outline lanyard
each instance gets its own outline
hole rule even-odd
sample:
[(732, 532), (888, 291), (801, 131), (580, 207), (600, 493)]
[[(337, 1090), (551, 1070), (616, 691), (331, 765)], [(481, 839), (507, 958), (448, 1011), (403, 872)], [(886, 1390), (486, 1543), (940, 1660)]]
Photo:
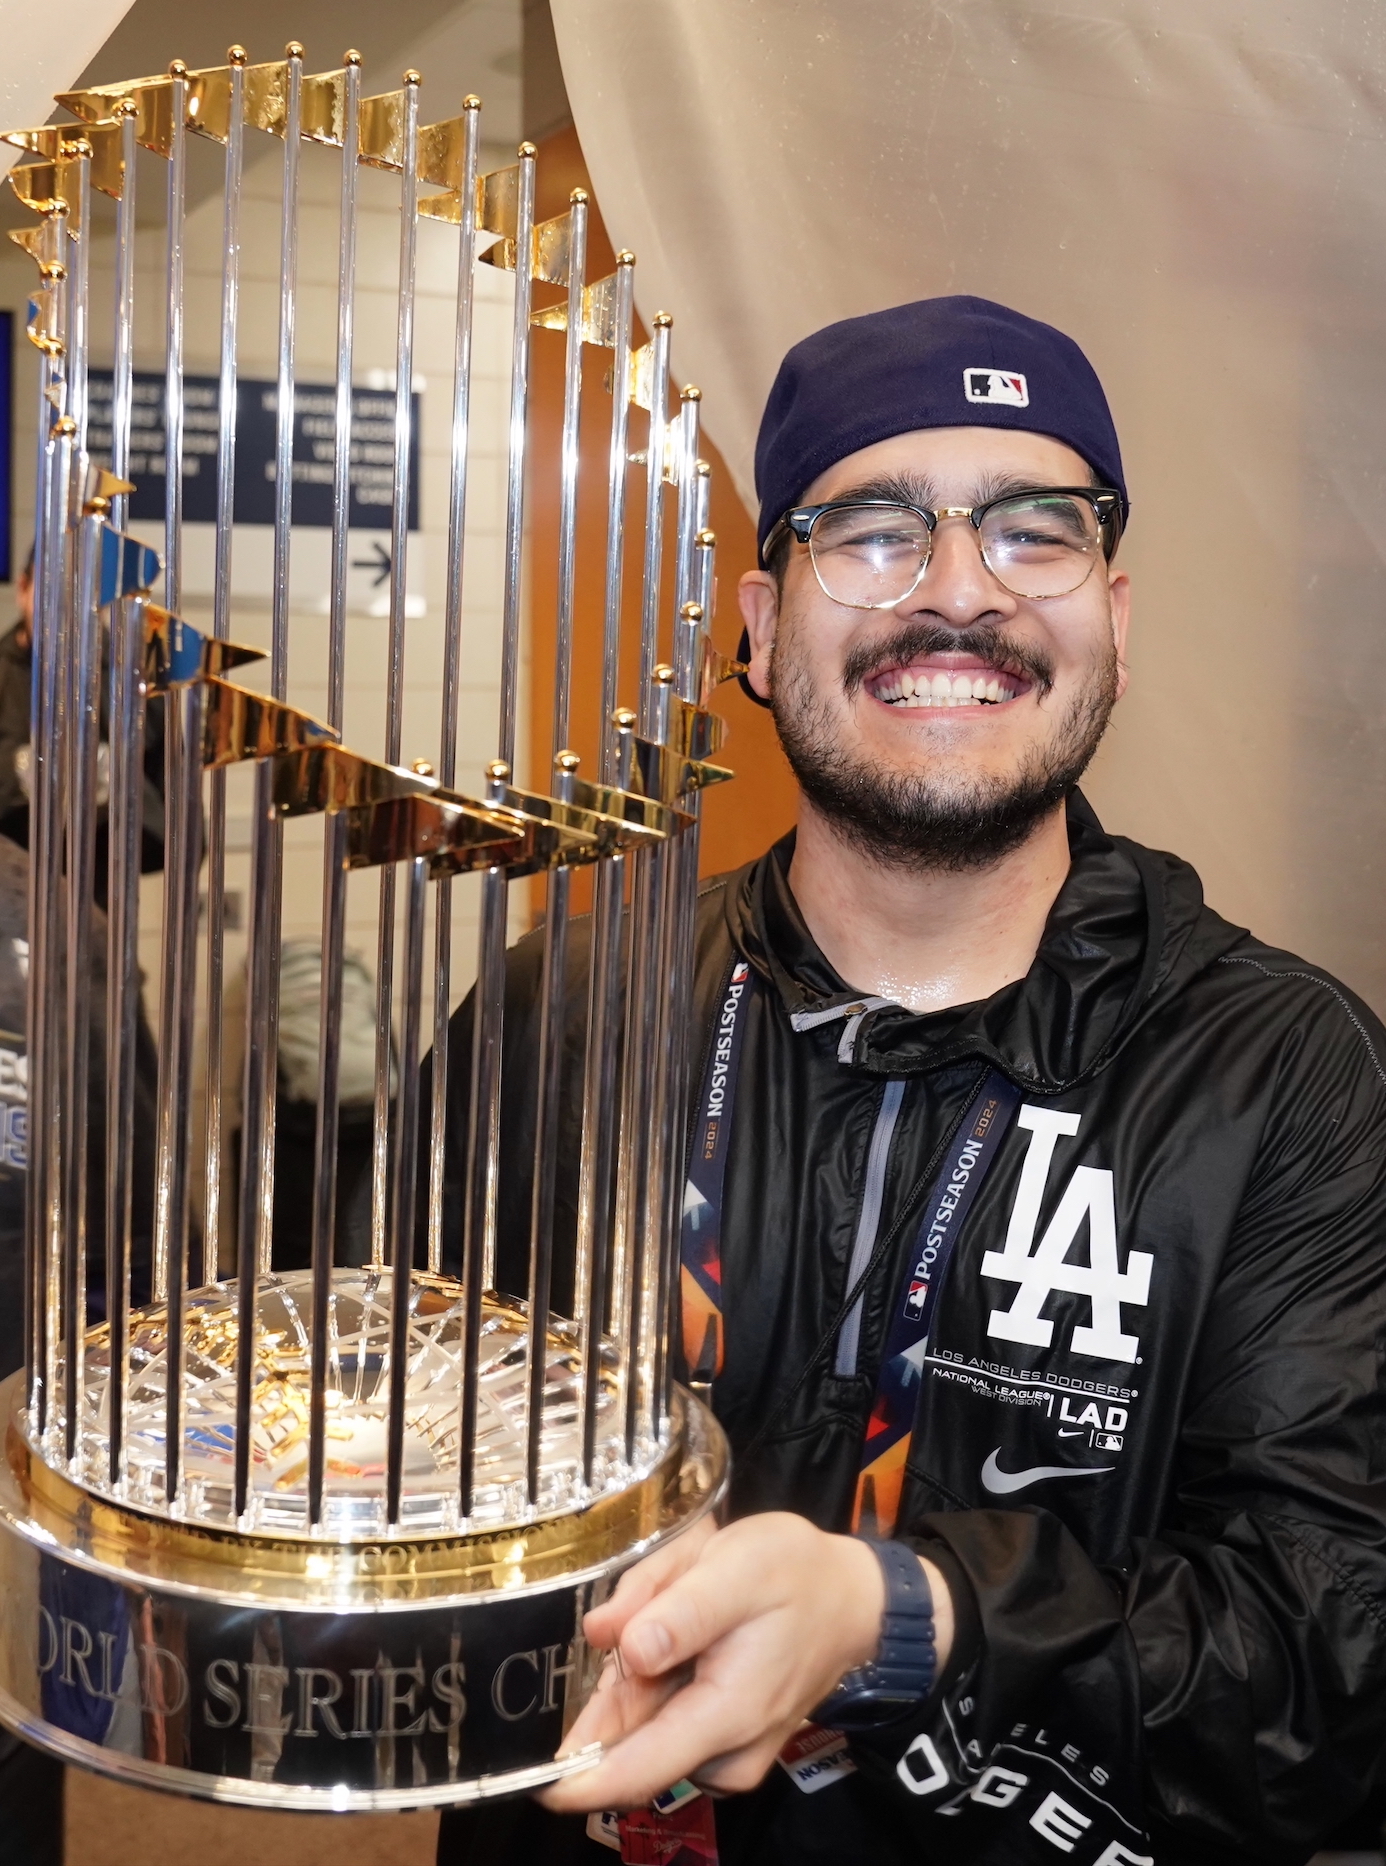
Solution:
[[(864, 1444), (853, 1509), (853, 1529), (890, 1536), (897, 1517), (924, 1355), (940, 1291), (962, 1226), (1020, 1100), (1019, 1091), (1002, 1073), (990, 1070), (954, 1135), (928, 1194), (908, 1272), (893, 1308)], [(681, 1238), (681, 1286), (684, 1348), (693, 1387), (705, 1389), (722, 1369), (721, 1228), (730, 1133), (748, 1005), (755, 977), (746, 961), (736, 960), (725, 979), (703, 1082), (686, 1187)]]

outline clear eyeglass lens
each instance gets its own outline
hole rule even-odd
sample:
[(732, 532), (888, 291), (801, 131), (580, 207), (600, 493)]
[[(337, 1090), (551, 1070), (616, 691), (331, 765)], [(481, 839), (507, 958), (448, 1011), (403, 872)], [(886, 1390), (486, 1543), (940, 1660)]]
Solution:
[(1096, 511), (1089, 500), (1069, 495), (1030, 495), (999, 503), (985, 514), (978, 532), (985, 562), (999, 581), (1014, 594), (1035, 598), (1053, 597), (1073, 592), (1086, 580), (1101, 549), (1101, 533)]
[[(1009, 592), (1030, 599), (1070, 594), (1085, 582), (1102, 548), (1101, 527), (1092, 502), (1073, 495), (1026, 494), (994, 506), (983, 516), (978, 539), (988, 569)], [(822, 513), (809, 536), (812, 558), (821, 587), (832, 599), (850, 607), (885, 608), (902, 601), (916, 587), (931, 551), (931, 536), (925, 521), (907, 507), (860, 505), (835, 508)]]
[(904, 507), (862, 505), (835, 508), (822, 513), (809, 536), (815, 570), (822, 588), (833, 599), (847, 606), (867, 608), (888, 607), (902, 600), (915, 586), (931, 551), (928, 525), (914, 512)]

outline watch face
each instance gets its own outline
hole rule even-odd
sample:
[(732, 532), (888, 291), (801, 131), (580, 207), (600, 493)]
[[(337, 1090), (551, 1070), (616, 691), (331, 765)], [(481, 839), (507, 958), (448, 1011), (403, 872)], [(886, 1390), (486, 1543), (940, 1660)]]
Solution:
[(831, 1700), (823, 1707), (815, 1720), (827, 1727), (846, 1731), (873, 1729), (896, 1721), (920, 1706), (923, 1693), (905, 1693), (883, 1686), (868, 1687), (846, 1691), (839, 1700)]

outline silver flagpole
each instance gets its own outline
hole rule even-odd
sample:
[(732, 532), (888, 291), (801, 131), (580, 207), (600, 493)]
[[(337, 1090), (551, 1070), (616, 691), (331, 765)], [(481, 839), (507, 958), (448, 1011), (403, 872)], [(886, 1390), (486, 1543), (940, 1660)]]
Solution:
[[(651, 1152), (642, 1254), (646, 1268), (643, 1277), (654, 1303), (642, 1320), (642, 1338), (654, 1344), (647, 1428), (656, 1443), (662, 1426), (667, 1359), (667, 1326), (673, 1269), (667, 1245), (672, 1221), (671, 1196), (682, 1146), (683, 1081), (687, 1032), (676, 982), (681, 971), (683, 923), (691, 920), (696, 887), (696, 869), (690, 885), (688, 867), (691, 844), (696, 863), (696, 831), (691, 828), (677, 834), (659, 849), (655, 858), (666, 866), (665, 922), (660, 935), (662, 976), (657, 998)], [(677, 429), (677, 505), (672, 689), (666, 702), (672, 714), (679, 700), (691, 701), (694, 689), (693, 669), (701, 610), (691, 600), (699, 508), (698, 451), (701, 392), (691, 384), (683, 389)], [(680, 802), (697, 808), (696, 792)]]
[[(461, 1409), (463, 1447), (460, 1492), (464, 1518), (472, 1509), (480, 1361), (481, 1290), (494, 1287), (500, 1139), (499, 1131), (508, 877), (503, 869), (492, 868), (483, 880), (477, 985), (475, 989), (465, 1193), (464, 1280), (467, 1292)], [(495, 800), (511, 780), (516, 738), (531, 313), (534, 252), (535, 146), (524, 142), (518, 150), (513, 321), (498, 759), (488, 768), (489, 794)]]
[(646, 496), (639, 680), (639, 707), (642, 733), (650, 734), (657, 700), (653, 672), (657, 663), (663, 544), (663, 504), (665, 458), (668, 441), (667, 407), (672, 316), (658, 312), (653, 321), (650, 405), (646, 454)]
[[(413, 1287), (412, 1269), (419, 1124), (419, 1081), (424, 932), (427, 885), (427, 862), (416, 858), (408, 864), (405, 937), (405, 994), (401, 1036), (400, 1077), (392, 1191), (390, 1340), (389, 1345), (389, 1423), (387, 1443), (387, 1522), (392, 1525), (399, 1523), (404, 1461), (404, 1434), (410, 1312)], [(431, 775), (431, 768), (421, 760), (414, 768), (421, 775)]]
[[(564, 1046), (571, 869), (565, 865), (551, 869), (548, 878), (540, 1014), (540, 1041), (531, 1210), (526, 1419), (526, 1484), (530, 1506), (538, 1505), (551, 1300), (562, 1059)], [(566, 748), (570, 732), (583, 318), (588, 206), (586, 191), (577, 188), (570, 197), (564, 410), (561, 448), (554, 707), (552, 735), (556, 798), (570, 802), (579, 758)], [(586, 1281), (586, 1265), (575, 1265), (574, 1298), (580, 1315)]]
[[(613, 1283), (611, 1206), (616, 1126), (609, 1113), (615, 1104), (619, 1024), (617, 1015), (626, 859), (621, 854), (600, 865), (595, 878), (583, 1099), (583, 1138), (579, 1192), (577, 1262), (587, 1279), (581, 1307), (583, 1482), (592, 1485), (602, 1352), (609, 1290), (618, 1316), (624, 1313), (622, 1290)], [(609, 465), (600, 734), (602, 782), (624, 788), (629, 785), (630, 742), (636, 716), (617, 712), (628, 453), (634, 254), (624, 250), (618, 255), (613, 319), (612, 420)]]
[[(624, 1390), (627, 1459), (635, 1456), (642, 1413), (641, 1393), (647, 1392), (652, 1374), (642, 1322), (651, 1301), (645, 1287), (648, 1264), (643, 1246), (650, 1189), (648, 1180), (654, 1148), (650, 1101), (657, 1071), (654, 991), (658, 970), (658, 944), (665, 911), (666, 852), (662, 844), (633, 858), (624, 1053), (621, 1143), (618, 1158), (616, 1256), (622, 1282), (627, 1350)], [(646, 449), (645, 525), (640, 648), (639, 727), (644, 737), (661, 740), (669, 671), (657, 679), (663, 540), (663, 496), (667, 433), (668, 372), (672, 317), (658, 312), (653, 320), (648, 435)]]
[[(198, 966), (198, 876), (201, 866), (201, 684), (169, 690), (164, 701), (164, 936), (162, 940), (159, 1075), (159, 1178), (154, 1222), (168, 1308), (164, 1443), (164, 1499), (175, 1509), (183, 1486), (183, 1427), (186, 1346), (183, 1317), (190, 1265), (190, 1186), (188, 1182), (192, 1096), (192, 1042)], [(181, 607), (183, 551), (183, 281), (187, 208), (187, 68), (170, 67), (173, 117), (168, 166), (168, 373), (166, 379), (164, 512), (166, 516), (166, 579), (170, 611)]]
[[(171, 85), (167, 221), (164, 420), (165, 450), (164, 597), (170, 612), (181, 608), (181, 524), (182, 488), (184, 229), (186, 183), (186, 65), (176, 60), (170, 67)], [(166, 786), (164, 935), (161, 962), (153, 1291), (154, 1301), (167, 1301), (173, 1276), (170, 1254), (173, 1243), (172, 1183), (178, 1109), (175, 1099), (177, 1020), (170, 969), (174, 956), (168, 933), (175, 837), (178, 832), (177, 786), (171, 782)], [(170, 723), (174, 705), (171, 697), (164, 702)]]
[[(244, 117), (245, 49), (235, 44), (228, 50), (229, 89), (223, 208), (221, 344), (218, 397), (217, 507), (212, 631), (217, 639), (229, 640), (230, 630), (237, 396), (237, 332), (240, 278), (240, 220), (245, 124)], [(219, 1280), (221, 1272), (221, 1229), (223, 1114), (226, 774), (219, 766), (210, 772), (207, 826), (206, 1073), (204, 1156), (204, 1221), (200, 1273), (191, 1279), (194, 1284)]]
[[(66, 908), (63, 1102), (69, 1124), (60, 1185), (65, 1249), (63, 1305), (65, 1328), (64, 1383), (65, 1454), (70, 1463), (79, 1458), (88, 1284), (87, 1245), (87, 1195), (92, 910), (95, 858), (95, 807), (100, 641), (96, 582), (101, 518), (87, 515), (76, 521), (75, 617), (67, 668), (66, 843)], [(68, 280), (70, 337), (69, 408), (75, 423), (73, 469), (75, 488), (86, 478), (87, 279), (91, 226), (91, 145), (82, 138), (66, 145), (75, 155), (76, 209)], [(82, 508), (74, 497), (74, 517)]]
[[(109, 1482), (118, 1493), (124, 1484), (133, 1175), (135, 1055), (139, 1008), (137, 947), (139, 867), (143, 793), (143, 699), (139, 674), (144, 605), (119, 598), (112, 607), (109, 723), (107, 1053), (106, 1124), (106, 1275), (111, 1377), (107, 1424)], [(117, 209), (112, 404), (112, 475), (128, 481), (132, 414), (137, 104), (124, 98), (113, 113), (121, 123), (121, 192)], [(119, 533), (128, 521), (128, 496), (120, 493), (112, 501), (111, 523)]]
[(60, 197), (42, 210), (40, 282), (31, 321), (40, 350), (31, 694), (31, 752), (28, 921), (29, 959), (26, 1015), (30, 1159), (26, 1207), (28, 1339), (27, 1399), (35, 1432), (43, 1438), (57, 1417), (61, 1282), (59, 1254), (60, 1124), (59, 1026), (55, 987), (61, 978), (57, 954), (62, 845), (56, 807), (61, 785), (62, 691), (60, 681), (70, 452), (75, 425), (64, 411), (67, 377), (68, 206)]
[[(389, 641), (386, 701), (385, 761), (397, 765), (401, 754), (410, 482), (410, 450), (418, 213), (418, 71), (403, 73), (403, 110), (400, 245), (397, 331)], [(372, 1161), (371, 1256), (373, 1264), (384, 1265), (387, 1245), (390, 1096), (393, 1039), (394, 954), (396, 903), (396, 870), (392, 863), (381, 871), (376, 990), (376, 1040)]]
[[(476, 199), (480, 132), (480, 99), (469, 95), (464, 101), (465, 135), (461, 192), (455, 336), (452, 447), (439, 777), (444, 789), (455, 784), (462, 634), (462, 609), (475, 265)], [(435, 925), (427, 1245), (428, 1268), (435, 1273), (441, 1269), (448, 1090), (449, 1023), (451, 1002), (452, 879), (445, 875), (434, 883)]]
[[(315, 1138), (309, 1420), (309, 1520), (321, 1521), (325, 1475), (326, 1389), (329, 1352), (329, 1306), (335, 1247), (342, 993), (346, 898), (346, 817), (335, 811), (324, 820), (324, 893), (320, 996), (318, 1095)], [(350, 471), (361, 55), (350, 49), (345, 55), (342, 170), (339, 223), (338, 318), (332, 549), (328, 668), (328, 724), (342, 731), (345, 699), (346, 598), (349, 545)]]
[[(37, 977), (39, 1008), (30, 1021), (31, 1120), (37, 1173), (29, 1192), (40, 1231), (42, 1362), (40, 1415), (50, 1428), (62, 1414), (58, 1380), (62, 1327), (61, 1141), (64, 1113), (61, 1072), (62, 970), (58, 952), (63, 854), (62, 825), (57, 806), (65, 755), (66, 705), (63, 676), (70, 651), (67, 631), (71, 462), (76, 424), (65, 412), (54, 417), (51, 402), (42, 408), (40, 432), (48, 434), (48, 457), (42, 482), (47, 498), (36, 563), (34, 675), (39, 691), (31, 708), (36, 756), (31, 767), (31, 785), (41, 784), (46, 803), (31, 827), (31, 864), (30, 972)], [(66, 384), (63, 363), (55, 366), (49, 383), (61, 409)], [(55, 244), (60, 254), (66, 252), (65, 207)], [(57, 277), (66, 278), (64, 259), (53, 261)]]
[[(373, 1202), (372, 1209), (373, 1258), (383, 1262), (388, 1246), (390, 1270), (389, 1424), (387, 1448), (387, 1523), (399, 1522), (404, 1452), (403, 1432), (409, 1319), (413, 1290), (412, 1264), (418, 1127), (420, 1009), (427, 865), (421, 858), (409, 863), (403, 1017), (391, 1214), (384, 1212), (388, 1162), (394, 954), (395, 864), (388, 864), (382, 873), (378, 958)], [(418, 206), (418, 71), (403, 73), (401, 221), (395, 400), (394, 472), (386, 763), (399, 764), (402, 725)], [(431, 767), (416, 764), (419, 775), (431, 775)]]
[[(167, 1302), (165, 1405), (165, 1502), (174, 1508), (180, 1493), (183, 1449), (185, 1343), (183, 1325), (188, 1236), (189, 1093), (193, 1012), (191, 957), (195, 968), (198, 799), (200, 795), (200, 734), (190, 743), (192, 695), (171, 688), (165, 696), (165, 857), (156, 1128), (155, 1299)], [(169, 611), (181, 609), (185, 226), (186, 209), (187, 67), (177, 60), (170, 67), (165, 424), (165, 591)]]
[[(238, 1315), (234, 1497), (236, 1517), (243, 1517), (249, 1501), (251, 1448), (250, 1431), (258, 1279), (269, 1267), (272, 1233), (282, 881), (282, 825), (273, 803), (271, 765), (261, 761), (255, 775), (255, 818), (252, 864), (238, 1258)], [(302, 45), (290, 41), (286, 57), (279, 336), (276, 409), (276, 459), (271, 688), (275, 700), (284, 700), (287, 689), (298, 193), (302, 96)]]

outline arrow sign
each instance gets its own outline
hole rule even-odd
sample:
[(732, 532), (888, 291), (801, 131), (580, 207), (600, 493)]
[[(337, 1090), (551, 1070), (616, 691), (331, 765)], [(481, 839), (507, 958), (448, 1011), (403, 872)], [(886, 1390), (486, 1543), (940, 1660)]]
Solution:
[(380, 587), (389, 577), (392, 565), (392, 558), (379, 541), (373, 540), (371, 546), (374, 556), (363, 560), (351, 560), (351, 568), (375, 572), (372, 581), (372, 587)]

